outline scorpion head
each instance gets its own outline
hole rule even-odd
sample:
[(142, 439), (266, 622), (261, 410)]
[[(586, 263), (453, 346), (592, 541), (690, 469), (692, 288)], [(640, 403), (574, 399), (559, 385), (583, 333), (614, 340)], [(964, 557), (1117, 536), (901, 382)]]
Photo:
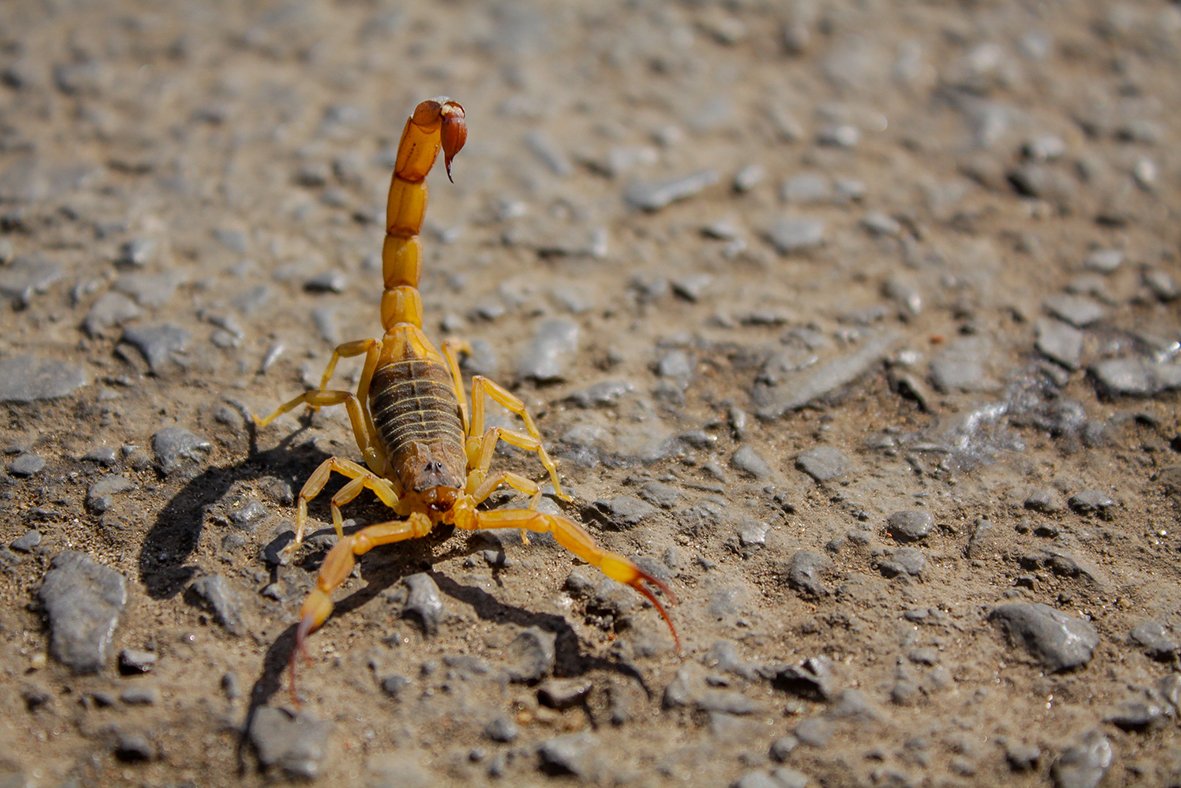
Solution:
[(446, 451), (446, 447), (430, 443), (416, 442), (398, 470), (403, 491), (417, 495), (426, 507), (433, 512), (444, 512), (450, 509), (466, 484), (462, 455), (452, 458), (453, 452)]

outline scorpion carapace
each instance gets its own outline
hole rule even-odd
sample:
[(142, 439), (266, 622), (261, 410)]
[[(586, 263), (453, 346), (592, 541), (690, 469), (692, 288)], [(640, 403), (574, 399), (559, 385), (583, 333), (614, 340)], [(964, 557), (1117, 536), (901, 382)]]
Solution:
[[(561, 489), (556, 466), (542, 445), (541, 436), (522, 401), (495, 382), (478, 375), (472, 378), (469, 410), (458, 362), (459, 354), (471, 351), (466, 342), (447, 340), (438, 349), (422, 331), (422, 307), (418, 287), (421, 264), (420, 232), (427, 200), (426, 178), (441, 148), (449, 178), (451, 161), (467, 140), (463, 106), (445, 97), (421, 101), (404, 126), (389, 192), (383, 258), (384, 291), (380, 303), (383, 337), (342, 343), (332, 353), (318, 388), (293, 398), (256, 423), (260, 428), (303, 404), (313, 409), (344, 404), (365, 466), (343, 457), (329, 457), (312, 473), (299, 493), (294, 540), (287, 550), (294, 552), (301, 546), (307, 523), (307, 503), (321, 492), (333, 471), (349, 479), (331, 498), (330, 509), (338, 540), (323, 561), (313, 589), (303, 604), (290, 663), (292, 691), (294, 697), (296, 663), (308, 636), (333, 612), (332, 593), (349, 577), (357, 558), (378, 545), (424, 536), (439, 522), (467, 530), (508, 528), (551, 533), (559, 544), (612, 579), (629, 585), (651, 602), (667, 624), (679, 652), (680, 643), (676, 628), (653, 588), (674, 599), (667, 586), (622, 555), (601, 549), (583, 527), (565, 516), (537, 511), (542, 491), (537, 483), (512, 471), (490, 472), (495, 449), (500, 441), (536, 455), (548, 475), (557, 498), (571, 500)], [(345, 535), (340, 508), (367, 488), (398, 517)], [(365, 357), (356, 392), (327, 388), (340, 358)], [(529, 508), (480, 510), (478, 506), (503, 485), (531, 498)], [(489, 398), (522, 420), (524, 431), (484, 426), (484, 407)]]

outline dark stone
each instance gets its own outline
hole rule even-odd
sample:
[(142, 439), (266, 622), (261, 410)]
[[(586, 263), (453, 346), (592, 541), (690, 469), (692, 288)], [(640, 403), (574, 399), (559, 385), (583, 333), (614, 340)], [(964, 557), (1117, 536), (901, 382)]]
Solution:
[(929, 512), (922, 510), (905, 510), (891, 513), (887, 520), (887, 529), (889, 533), (898, 543), (909, 543), (921, 541), (927, 537), (933, 529), (934, 523), (933, 517)]
[(850, 466), (850, 462), (847, 456), (838, 448), (827, 446), (818, 446), (800, 453), (796, 460), (796, 467), (817, 481), (822, 483), (839, 479), (846, 475)]
[(1106, 736), (1100, 730), (1092, 730), (1082, 736), (1078, 742), (1064, 751), (1054, 763), (1051, 769), (1051, 775), (1057, 788), (1096, 788), (1103, 779), (1111, 765), (1114, 756), (1112, 746)]
[(1011, 642), (1022, 645), (1050, 672), (1060, 672), (1084, 666), (1090, 661), (1094, 648), (1099, 644), (1099, 636), (1089, 622), (1068, 615), (1046, 605), (1038, 603), (1011, 603), (994, 608), (988, 618), (1001, 627)]
[(22, 355), (0, 359), (0, 402), (30, 402), (54, 399), (67, 396), (90, 381), (84, 367), (29, 355)]
[(795, 553), (790, 560), (787, 569), (787, 581), (789, 586), (804, 595), (812, 597), (826, 596), (829, 592), (822, 582), (820, 576), (831, 563), (824, 555), (806, 550), (800, 550)]
[(216, 621), (232, 634), (240, 636), (246, 633), (242, 619), (240, 602), (237, 594), (222, 574), (202, 576), (190, 585), (191, 592), (208, 609), (212, 612)]

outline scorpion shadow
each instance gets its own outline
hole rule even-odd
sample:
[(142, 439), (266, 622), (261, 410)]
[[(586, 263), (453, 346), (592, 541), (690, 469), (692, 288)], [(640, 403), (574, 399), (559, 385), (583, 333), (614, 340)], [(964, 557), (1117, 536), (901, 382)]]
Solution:
[[(207, 510), (225, 498), (235, 483), (264, 476), (281, 478), (298, 490), (307, 476), (329, 456), (308, 443), (294, 444), (295, 439), (311, 423), (305, 419), (300, 429), (287, 434), (271, 449), (259, 452), (254, 422), (247, 417), (249, 447), (247, 457), (239, 463), (209, 468), (188, 480), (159, 513), (140, 550), (139, 563), (140, 582), (153, 599), (169, 599), (186, 589), (202, 568), (190, 560), (201, 542)], [(471, 538), (435, 555), (433, 545), (448, 539), (453, 529), (438, 529), (425, 539), (408, 542), (396, 551), (379, 551), (360, 558), (366, 584), (335, 604), (333, 619), (342, 619), (367, 604), (409, 574), (424, 570), (447, 596), (470, 606), (481, 620), (512, 624), (521, 628), (536, 627), (555, 636), (554, 676), (578, 676), (593, 670), (608, 670), (636, 681), (649, 698), (653, 694), (641, 673), (629, 662), (612, 656), (604, 658), (584, 653), (576, 632), (564, 616), (539, 612), (505, 603), (479, 587), (463, 584), (433, 569), (433, 565), (480, 551), (483, 547)], [(258, 676), (250, 689), (247, 713), (239, 732), (237, 755), (239, 771), (246, 771), (245, 751), (249, 744), (249, 732), (259, 710), (270, 703), (284, 685), (283, 678), (295, 647), (295, 623), (285, 627), (266, 650)], [(293, 536), (287, 531), (263, 549), (268, 552), (280, 550)], [(309, 556), (299, 563), (314, 572), (315, 556)], [(499, 570), (494, 566), (494, 575), (499, 583)], [(330, 526), (319, 533), (332, 533)], [(186, 596), (186, 603), (198, 604)]]

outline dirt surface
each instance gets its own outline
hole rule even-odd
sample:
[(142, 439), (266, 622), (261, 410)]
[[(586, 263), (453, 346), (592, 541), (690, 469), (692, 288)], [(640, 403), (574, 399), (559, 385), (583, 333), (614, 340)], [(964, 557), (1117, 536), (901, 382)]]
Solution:
[[(0, 42), (0, 388), (4, 453), (0, 483), (0, 771), (5, 785), (217, 785), (315, 779), (331, 784), (549, 783), (726, 784), (1180, 784), (1181, 496), (1181, 300), (1181, 7), (1176, 3), (488, 3), (188, 4), (51, 2), (6, 2)], [(295, 492), (328, 454), (359, 458), (343, 409), (285, 416), (257, 434), (246, 420), (315, 385), (336, 343), (377, 335), (384, 201), (398, 135), (416, 101), (445, 93), (465, 104), (471, 134), (449, 182), (436, 170), (424, 234), (426, 331), (475, 342), (465, 366), (504, 383), (530, 407), (575, 501), (559, 508), (672, 586), (682, 654), (653, 608), (542, 538), (438, 535), (366, 555), (301, 667), (297, 711), (285, 677), (297, 611), (334, 536), (325, 495), (311, 505), (315, 533), (291, 564), (276, 560), (291, 537)], [(389, 517), (368, 494), (346, 507), (347, 528)], [(499, 466), (544, 479), (534, 458), (506, 449)], [(360, 365), (343, 361), (336, 380), (354, 386)]]

